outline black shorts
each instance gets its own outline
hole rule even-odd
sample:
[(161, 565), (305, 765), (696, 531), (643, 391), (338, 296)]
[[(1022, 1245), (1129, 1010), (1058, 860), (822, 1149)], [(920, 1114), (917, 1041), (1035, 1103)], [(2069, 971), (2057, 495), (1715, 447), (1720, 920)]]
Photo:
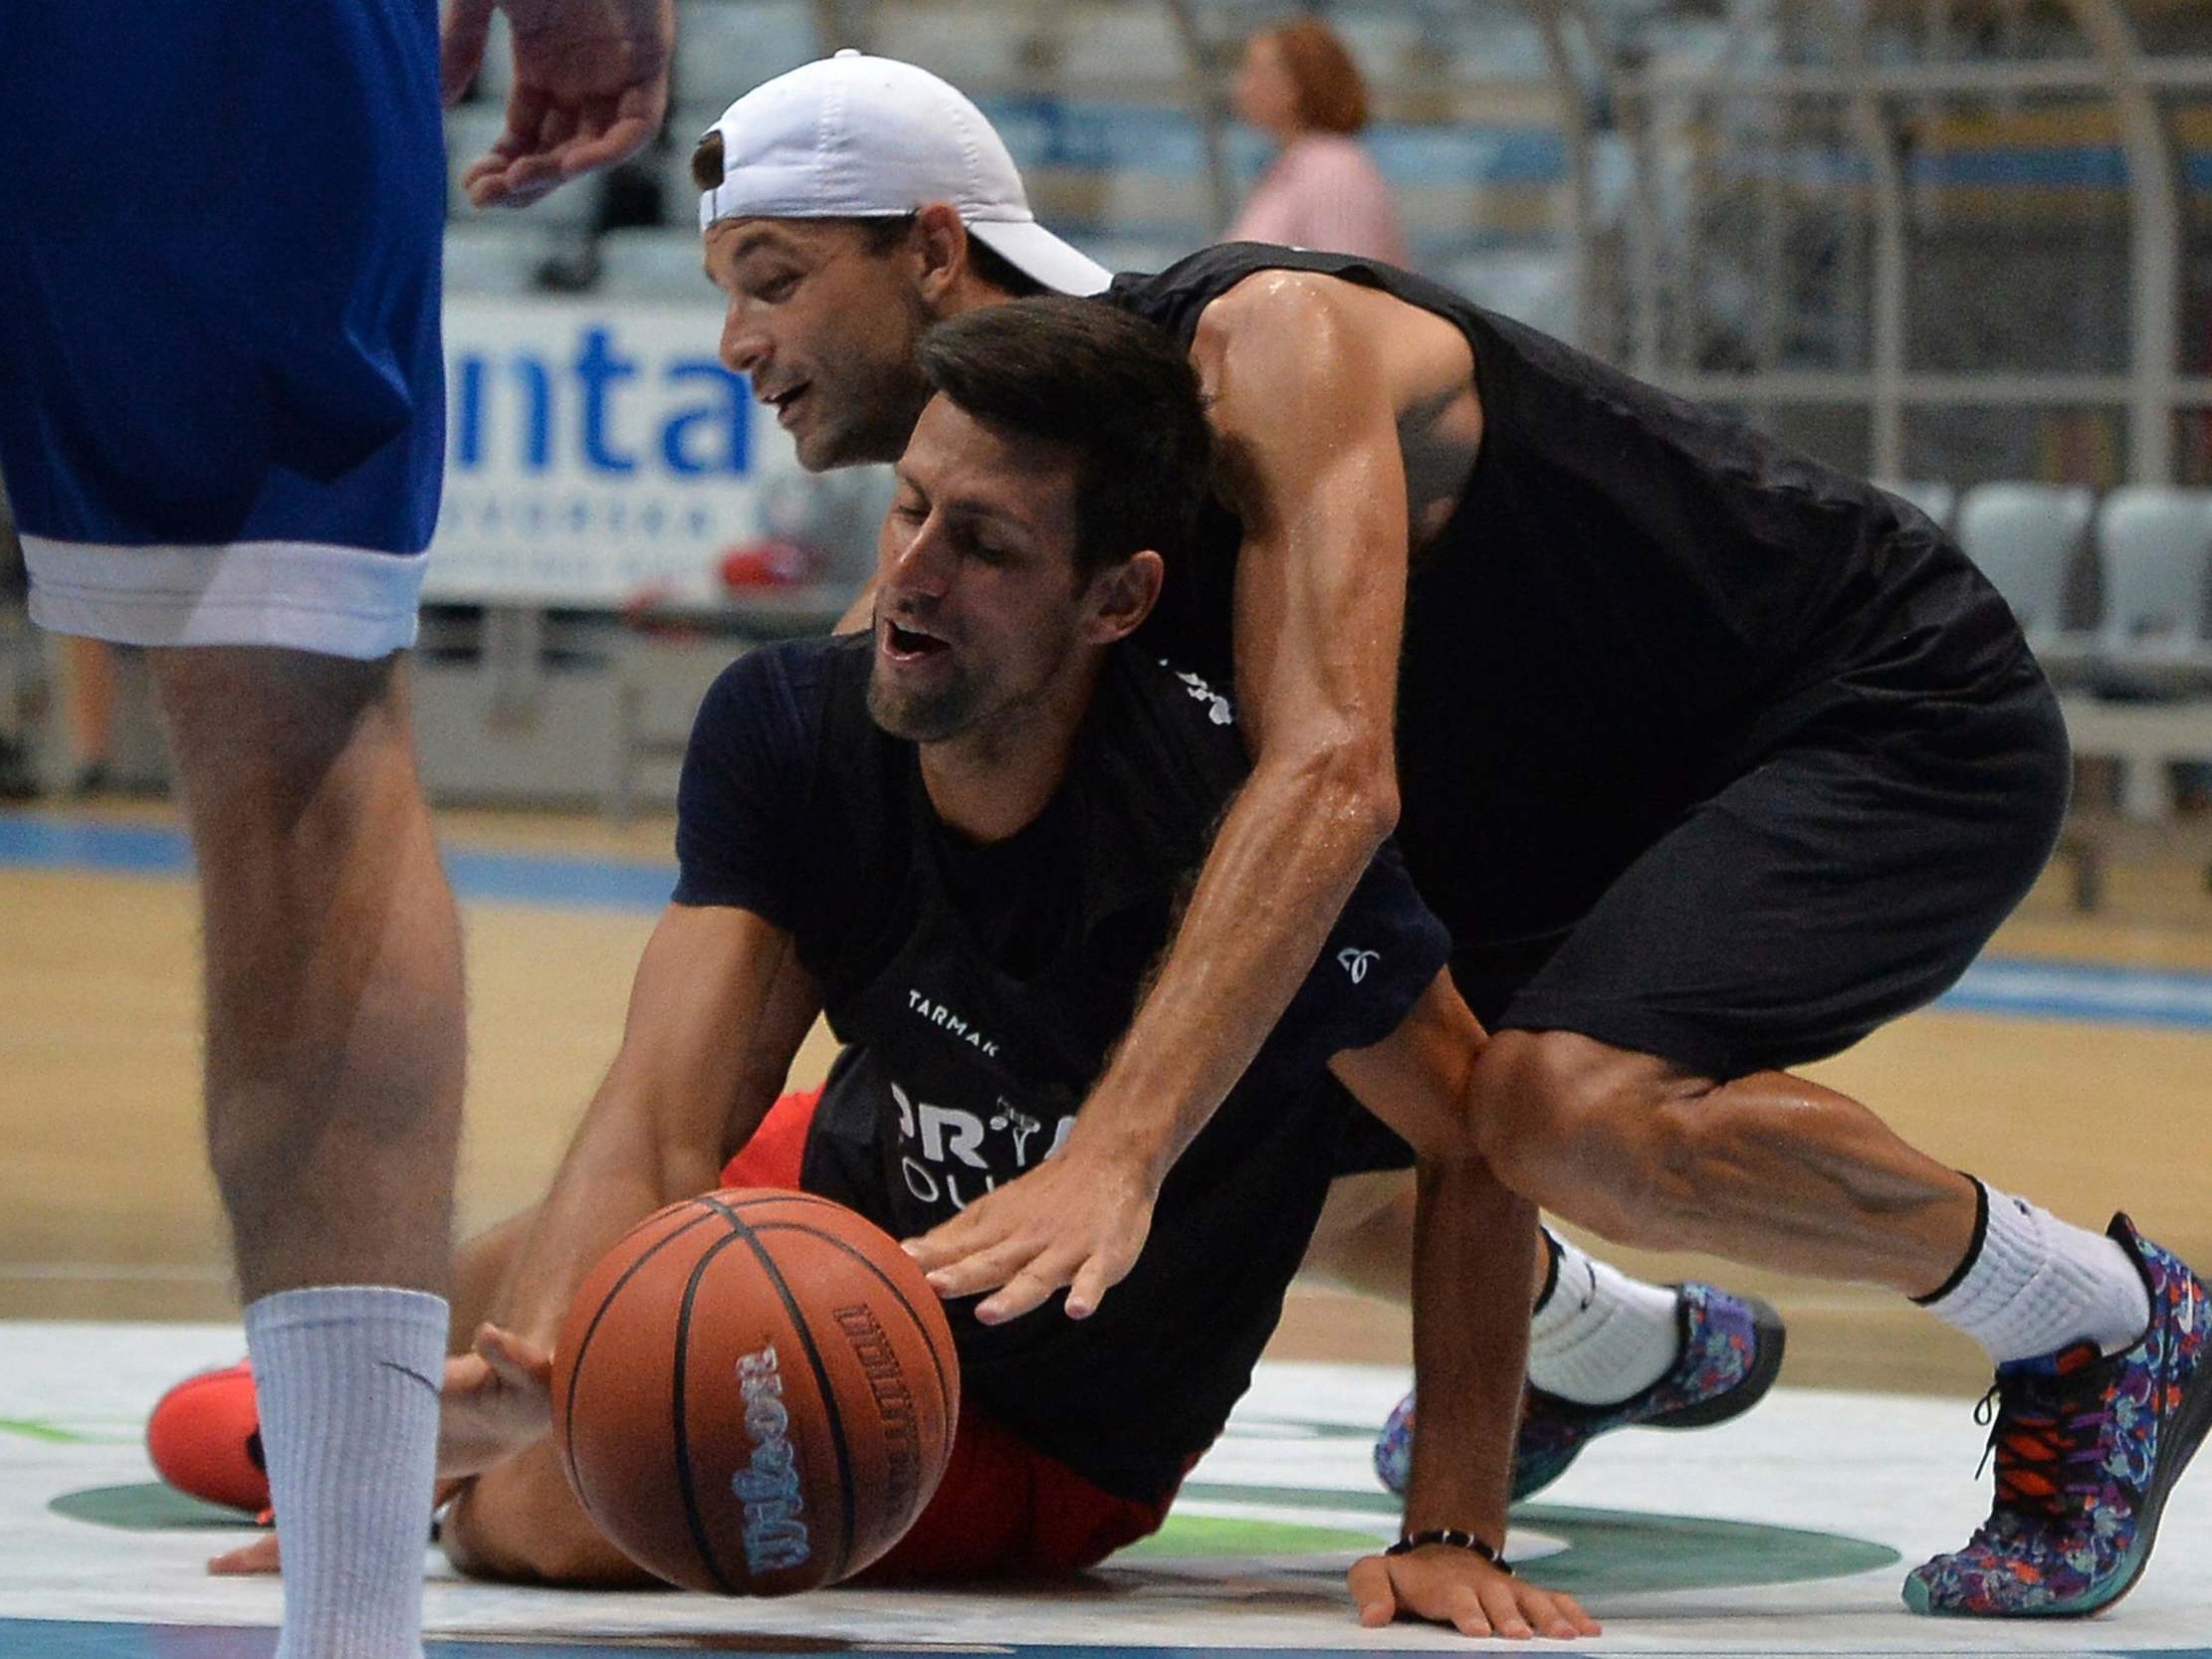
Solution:
[[(1540, 937), (1460, 943), (1450, 965), (1457, 988), (1488, 1030), (1564, 1030), (1668, 1061), (1718, 1081), (1828, 1058), (1951, 987), (2034, 883), (2054, 849), (2071, 788), (2071, 758), (2059, 703), (2027, 656), (1987, 696), (1918, 698), (1833, 717), (1803, 731), (1719, 788), (1640, 856), (1573, 927)], [(1411, 1150), (1370, 1115), (1353, 1114), (1332, 1165), (1338, 1175), (1410, 1165)]]
[[(1826, 1058), (1949, 989), (2034, 883), (2053, 851), (2071, 790), (2071, 756), (2058, 701), (2025, 653), (2017, 673), (1973, 699), (1929, 697), (1845, 712), (1805, 730), (1718, 789), (1635, 861), (1545, 958), (1504, 996), (1492, 1029), (1569, 1030), (1721, 1080)], [(1502, 987), (1470, 963), (1470, 1002), (1496, 1002)]]

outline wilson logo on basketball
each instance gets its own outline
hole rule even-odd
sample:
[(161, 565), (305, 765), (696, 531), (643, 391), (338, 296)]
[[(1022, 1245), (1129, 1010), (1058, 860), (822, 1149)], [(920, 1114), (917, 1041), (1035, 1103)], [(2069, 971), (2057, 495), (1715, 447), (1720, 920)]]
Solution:
[(881, 1422), (888, 1504), (896, 1513), (920, 1509), (916, 1499), (920, 1482), (921, 1449), (915, 1414), (915, 1403), (893, 1347), (871, 1309), (863, 1303), (834, 1309), (833, 1317), (861, 1366)]
[(756, 1353), (741, 1356), (737, 1366), (745, 1408), (744, 1422), (755, 1448), (749, 1465), (733, 1477), (732, 1490), (745, 1507), (744, 1545), (749, 1570), (756, 1573), (793, 1568), (805, 1562), (811, 1554), (806, 1527), (802, 1519), (799, 1478), (787, 1433), (789, 1420), (784, 1402), (777, 1353), (772, 1344)]

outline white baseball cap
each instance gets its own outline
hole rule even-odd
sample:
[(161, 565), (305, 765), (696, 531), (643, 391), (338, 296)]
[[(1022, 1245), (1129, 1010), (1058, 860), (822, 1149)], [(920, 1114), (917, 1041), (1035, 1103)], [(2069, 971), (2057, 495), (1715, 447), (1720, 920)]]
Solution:
[(971, 234), (1044, 287), (1071, 295), (1094, 295), (1107, 289), (1112, 274), (1036, 223), (1015, 165), (999, 135), (973, 103), (950, 84), (916, 66), (847, 49), (768, 81), (734, 102), (710, 130), (722, 134), (723, 182), (701, 195), (701, 228), (731, 217), (890, 217), (909, 214), (931, 200), (953, 203)]

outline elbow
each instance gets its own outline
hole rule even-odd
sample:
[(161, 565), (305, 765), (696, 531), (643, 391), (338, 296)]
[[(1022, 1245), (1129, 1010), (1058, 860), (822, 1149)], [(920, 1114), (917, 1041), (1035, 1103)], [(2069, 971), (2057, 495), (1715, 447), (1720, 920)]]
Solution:
[(1371, 856), (1396, 829), (1401, 805), (1393, 752), (1387, 742), (1349, 737), (1313, 746), (1298, 756), (1290, 785), (1312, 820), (1330, 828), (1361, 861)]

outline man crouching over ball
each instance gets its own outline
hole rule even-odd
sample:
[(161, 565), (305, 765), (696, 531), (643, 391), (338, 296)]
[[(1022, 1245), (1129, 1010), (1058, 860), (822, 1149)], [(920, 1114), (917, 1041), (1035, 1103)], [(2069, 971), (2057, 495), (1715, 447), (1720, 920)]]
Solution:
[[(984, 309), (935, 327), (922, 348), (931, 397), (898, 468), (870, 633), (762, 647), (725, 670), (699, 712), (680, 784), (678, 889), (638, 967), (622, 1047), (541, 1206), (465, 1250), (460, 1289), (497, 1323), (449, 1372), (442, 1473), (458, 1480), (442, 1538), (463, 1571), (538, 1582), (635, 1584), (645, 1575), (593, 1530), (562, 1477), (548, 1433), (547, 1356), (578, 1282), (621, 1233), (662, 1204), (725, 1184), (803, 1186), (913, 1238), (1055, 1151), (1129, 1016), (1247, 760), (1225, 700), (1125, 643), (1149, 614), (1211, 489), (1210, 437), (1193, 370), (1164, 331), (1104, 307), (1048, 297)], [(1420, 1160), (1414, 1297), (1419, 1417), (1402, 1552), (1362, 1559), (1350, 1576), (1363, 1620), (1424, 1616), (1480, 1636), (1596, 1634), (1574, 1599), (1526, 1585), (1498, 1565), (1536, 1264), (1534, 1212), (1478, 1158), (1456, 1103), (1483, 1034), (1442, 973), (1449, 944), (1389, 848), (1378, 856), (1273, 1037), (1166, 1175), (1147, 1247), (1127, 1281), (1089, 1316), (981, 1321), (972, 1302), (950, 1307), (964, 1402), (947, 1476), (911, 1531), (862, 1579), (1050, 1574), (1085, 1567), (1159, 1527), (1180, 1483), (1244, 1390), (1321, 1211), (1345, 1133), (1363, 1106), (1411, 1142)], [(846, 1046), (819, 1097), (776, 1095), (817, 1012)]]

